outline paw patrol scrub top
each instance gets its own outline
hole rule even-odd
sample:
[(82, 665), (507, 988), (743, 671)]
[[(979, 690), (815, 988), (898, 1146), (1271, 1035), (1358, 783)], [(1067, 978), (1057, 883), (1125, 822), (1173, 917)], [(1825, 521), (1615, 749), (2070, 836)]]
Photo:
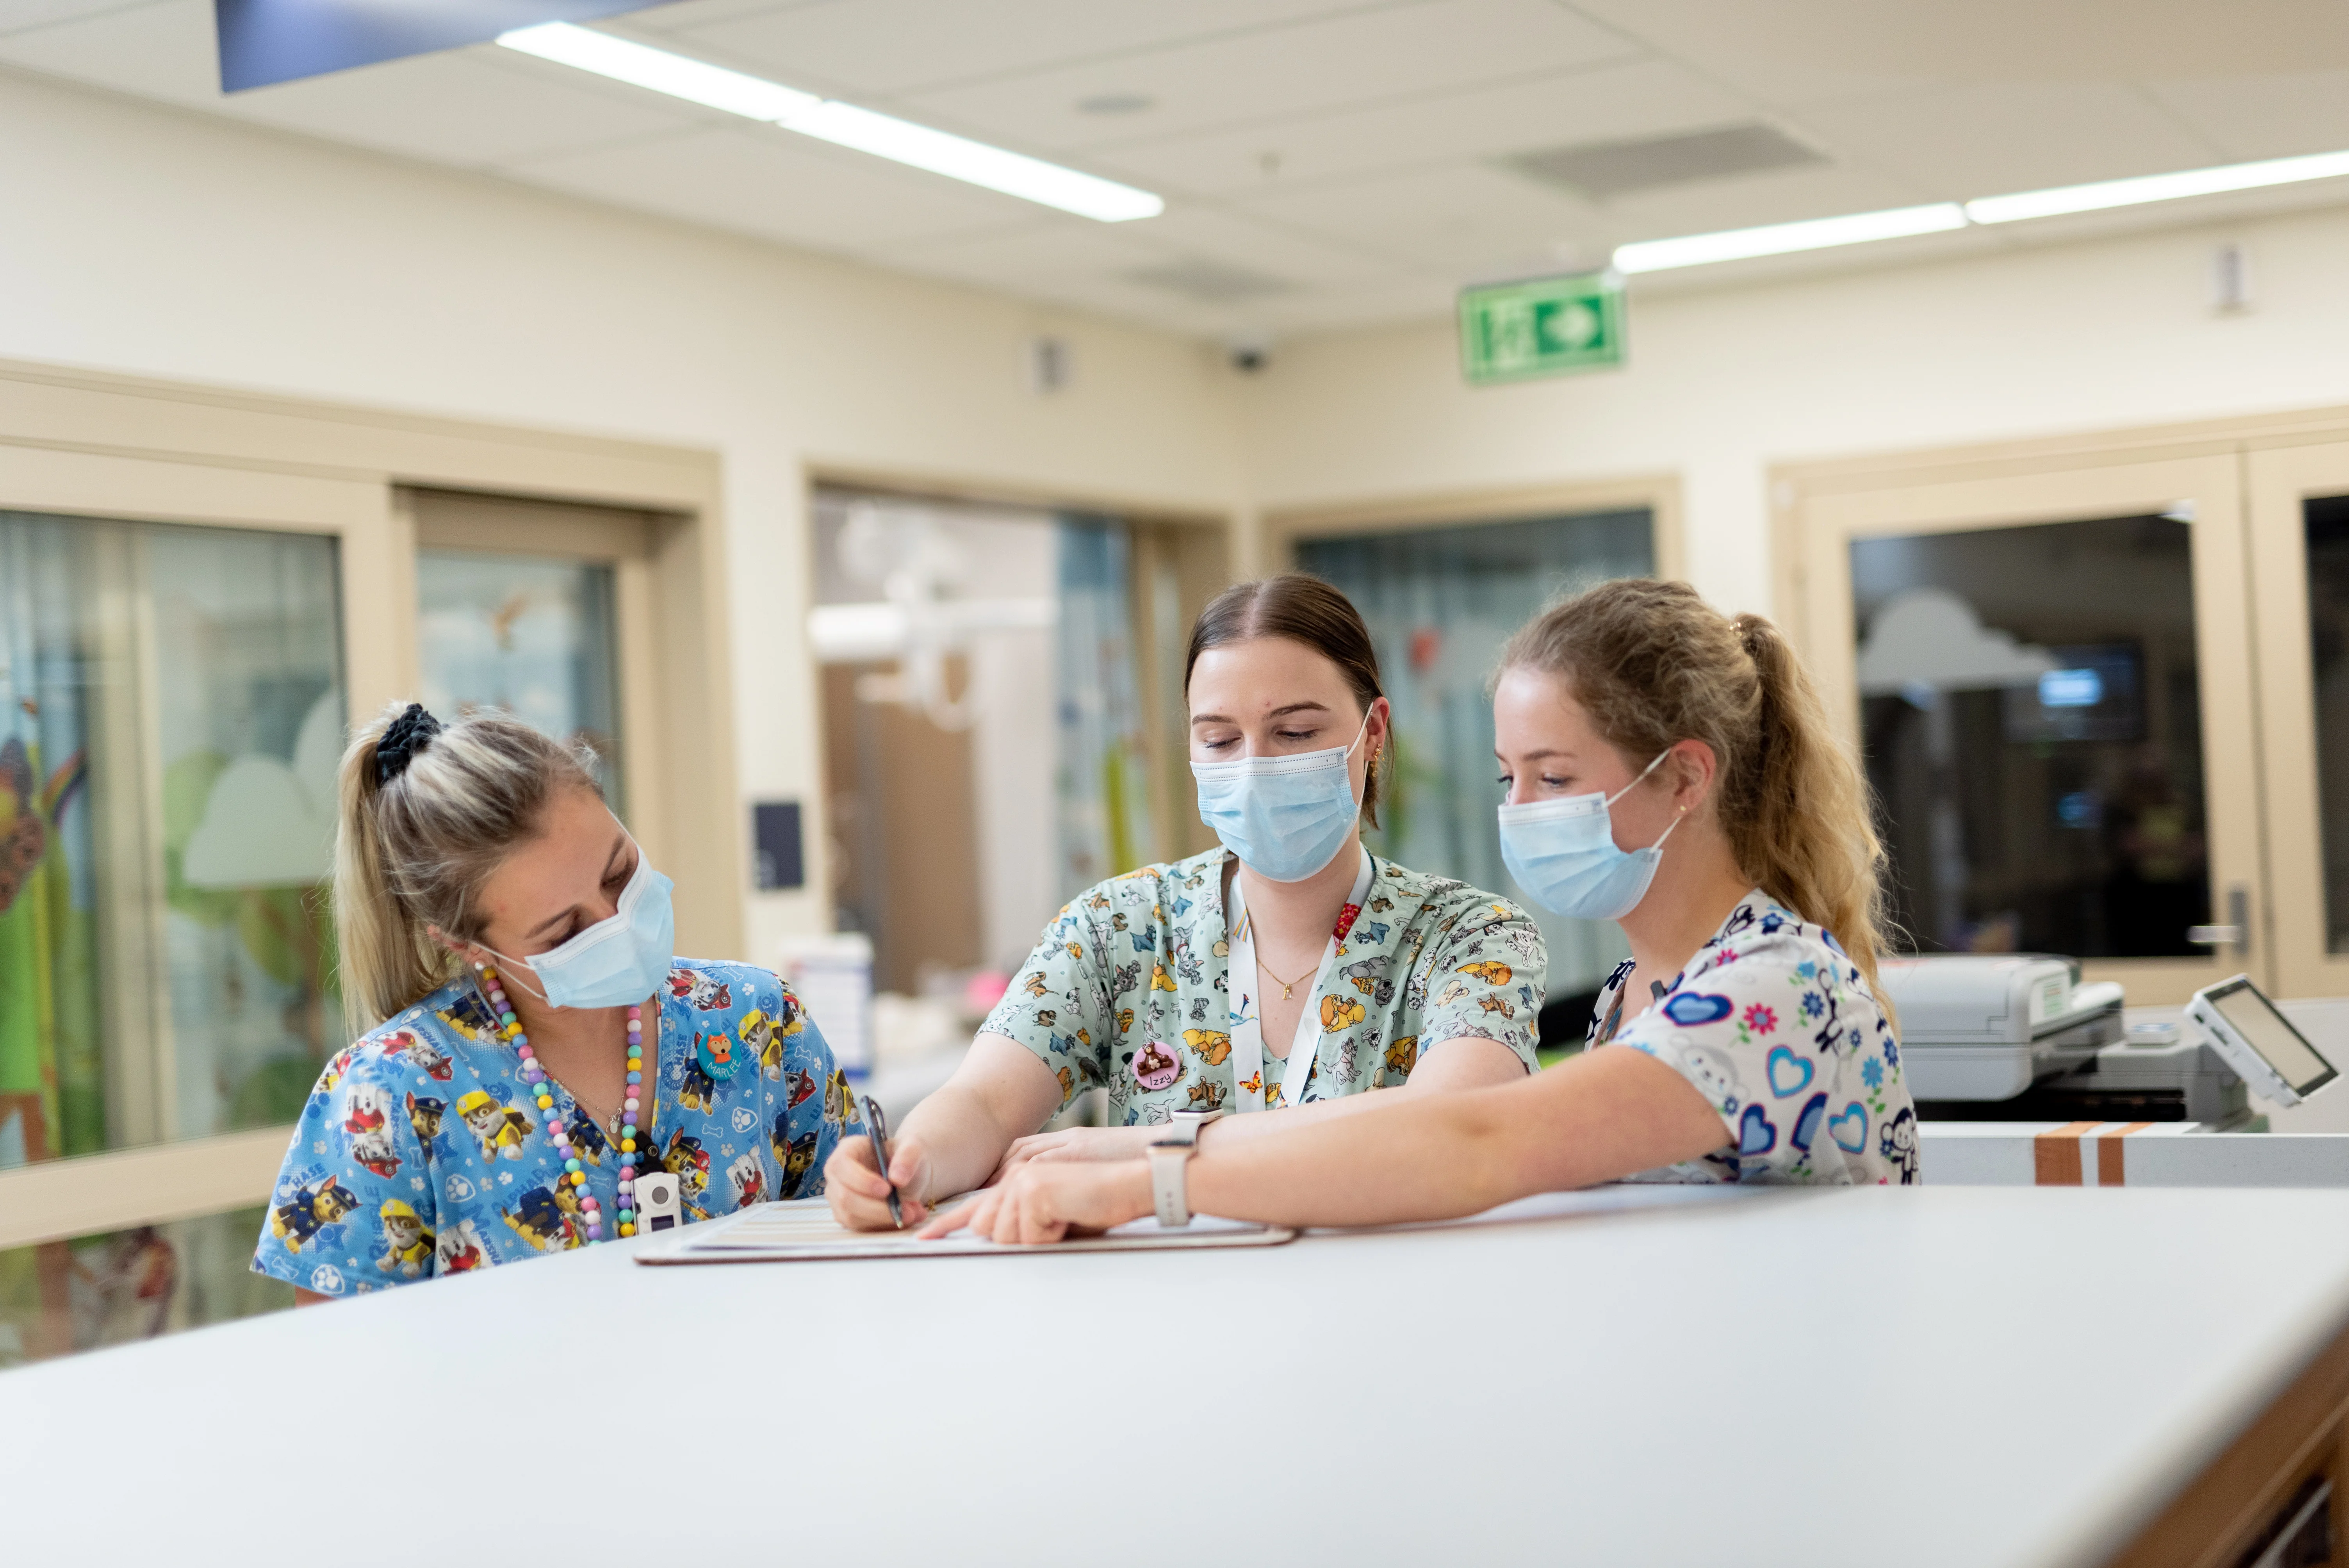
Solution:
[[(325, 1295), (344, 1295), (578, 1247), (587, 1241), (575, 1189), (558, 1181), (564, 1163), (523, 1080), (520, 1058), (467, 974), (371, 1031), (329, 1061), (305, 1109), (274, 1189), (253, 1269)], [(813, 1196), (823, 1191), (823, 1164), (843, 1132), (863, 1130), (854, 1098), (818, 1029), (777, 975), (755, 966), (678, 959), (661, 995), (641, 1114), (637, 1169), (675, 1171), (688, 1223), (766, 1200)], [(611, 1137), (551, 1076), (545, 1083), (605, 1214), (616, 1212), (619, 1152)]]
[(1374, 856), (1365, 897), (1307, 1007), (1320, 1025), (1311, 1058), (1263, 1057), (1261, 1087), (1238, 1084), (1231, 1035), (1237, 1025), (1223, 877), (1229, 851), (1219, 848), (1181, 861), (1149, 866), (1098, 884), (1061, 910), (981, 1028), (1018, 1040), (1059, 1077), (1064, 1105), (1089, 1086), (1107, 1085), (1111, 1125), (1164, 1123), (1177, 1109), (1215, 1109), (1273, 1102), (1283, 1075), (1305, 1061), (1301, 1103), (1402, 1084), (1419, 1060), (1451, 1038), (1478, 1035), (1505, 1044), (1532, 1070), (1547, 963), (1545, 942), (1533, 919), (1514, 904), (1455, 881), (1422, 874)]
[(1713, 1104), (1724, 1124), (1723, 1147), (1700, 1159), (1641, 1172), (1626, 1180), (1667, 1182), (1914, 1183), (1920, 1179), (1916, 1118), (1895, 1034), (1857, 968), (1828, 932), (1801, 920), (1758, 889), (1749, 893), (1654, 1005), (1640, 1012), (1622, 995), (1633, 963), (1619, 965), (1599, 995), (1589, 1036), (1592, 1045), (1638, 1049), (1674, 1068)]

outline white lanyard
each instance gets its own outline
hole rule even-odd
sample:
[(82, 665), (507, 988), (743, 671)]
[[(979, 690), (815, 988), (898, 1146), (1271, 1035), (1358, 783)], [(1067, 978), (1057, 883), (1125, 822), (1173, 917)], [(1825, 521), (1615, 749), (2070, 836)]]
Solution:
[[(1239, 1102), (1235, 1109), (1247, 1110), (1265, 1109), (1262, 1078), (1265, 1058), (1252, 927), (1247, 919), (1237, 873), (1234, 874), (1226, 912), (1229, 959), (1230, 1030)], [(1299, 1016), (1280, 1088), (1280, 1102), (1288, 1106), (1299, 1105), (1317, 1059), (1320, 1029), (1314, 1000), (1329, 979), (1337, 959), (1340, 938), (1332, 934), (1315, 975), (1305, 1009)], [(1359, 908), (1367, 897), (1374, 868), (1370, 851), (1360, 849), (1361, 865), (1347, 903)]]

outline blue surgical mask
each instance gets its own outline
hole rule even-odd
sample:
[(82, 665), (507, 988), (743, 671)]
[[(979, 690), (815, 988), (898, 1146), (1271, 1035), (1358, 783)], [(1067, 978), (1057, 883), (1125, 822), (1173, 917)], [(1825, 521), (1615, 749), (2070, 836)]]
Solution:
[(1643, 899), (1661, 860), (1662, 844), (1682, 820), (1678, 816), (1653, 845), (1628, 852), (1615, 844), (1609, 811), (1612, 803), (1649, 776), (1670, 753), (1667, 749), (1613, 797), (1598, 792), (1499, 807), (1499, 831), (1505, 865), (1529, 898), (1551, 913), (1574, 919), (1617, 920), (1632, 912)]
[(538, 983), (520, 982), (554, 1008), (600, 1008), (643, 1003), (661, 986), (675, 955), (671, 880), (652, 869), (640, 849), (636, 869), (618, 899), (616, 913), (581, 931), (553, 950), (519, 961), (497, 954), (510, 980), (525, 967)]
[(1245, 758), (1226, 762), (1193, 763), (1200, 815), (1227, 850), (1257, 873), (1277, 882), (1303, 882), (1330, 865), (1353, 830), (1361, 809), (1351, 784), (1349, 758), (1367, 730), (1368, 715), (1350, 746), (1301, 754)]

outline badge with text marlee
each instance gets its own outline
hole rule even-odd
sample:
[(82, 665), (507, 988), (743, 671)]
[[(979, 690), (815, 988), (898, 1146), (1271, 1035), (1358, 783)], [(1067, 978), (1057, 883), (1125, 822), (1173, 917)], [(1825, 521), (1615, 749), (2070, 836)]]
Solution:
[(730, 1080), (737, 1071), (738, 1064), (735, 1055), (735, 1043), (729, 1034), (721, 1030), (696, 1037), (696, 1056), (700, 1068), (714, 1081), (723, 1083)]

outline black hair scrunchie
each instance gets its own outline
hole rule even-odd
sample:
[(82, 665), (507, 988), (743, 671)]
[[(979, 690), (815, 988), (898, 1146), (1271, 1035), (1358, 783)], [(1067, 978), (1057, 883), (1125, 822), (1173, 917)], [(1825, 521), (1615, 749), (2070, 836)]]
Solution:
[(375, 779), (378, 789), (404, 772), (413, 759), (444, 727), (419, 703), (411, 703), (386, 729), (374, 749)]

